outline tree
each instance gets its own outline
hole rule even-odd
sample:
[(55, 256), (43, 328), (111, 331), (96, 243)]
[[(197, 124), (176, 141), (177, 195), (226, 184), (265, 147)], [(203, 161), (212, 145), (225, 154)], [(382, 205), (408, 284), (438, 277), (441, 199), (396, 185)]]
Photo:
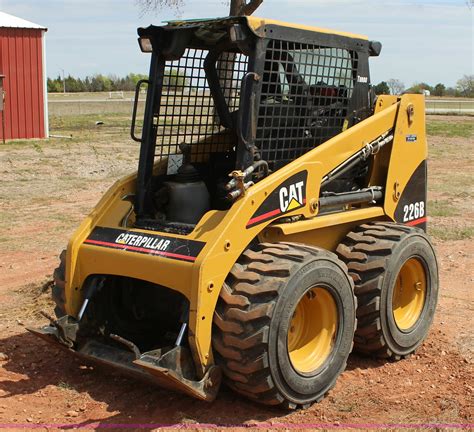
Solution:
[[(185, 4), (185, 0), (136, 0), (138, 5), (140, 6), (143, 14), (153, 11), (165, 9), (167, 8), (172, 9), (179, 10), (181, 6)], [(251, 0), (247, 2), (246, 0), (229, 0), (230, 6), (229, 15), (231, 16), (252, 15), (255, 10), (262, 4), (263, 0)]]
[(457, 89), (463, 97), (474, 97), (474, 75), (464, 75), (461, 79), (457, 81)]
[(423, 82), (421, 83), (414, 83), (412, 87), (407, 90), (408, 92), (418, 94), (422, 94), (426, 91), (432, 93), (434, 92), (434, 88), (428, 84)]
[(185, 73), (182, 70), (176, 69), (165, 70), (165, 75), (163, 81), (163, 88), (167, 88), (171, 91), (176, 92), (182, 92), (185, 86), (188, 85), (188, 80)]
[(402, 93), (405, 89), (405, 87), (404, 83), (397, 79), (391, 79), (387, 81), (387, 84), (390, 89), (390, 93), (393, 95), (398, 95)]
[(381, 82), (375, 86), (373, 88), (377, 96), (378, 95), (387, 95), (390, 93), (390, 89), (387, 83), (388, 82), (383, 81)]
[(448, 87), (445, 92), (445, 96), (454, 97), (459, 97), (459, 91), (456, 89), (452, 87)]
[(85, 91), (83, 83), (81, 79), (79, 78), (75, 78), (70, 75), (69, 75), (65, 78), (66, 90), (69, 92), (81, 92)]
[(56, 93), (61, 92), (63, 91), (63, 87), (62, 78), (58, 76), (58, 77), (54, 79), (50, 78), (47, 79), (47, 91), (51, 93)]
[(440, 83), (439, 83), (434, 87), (432, 95), (437, 96), (441, 97), (444, 96), (446, 92), (446, 88), (444, 84)]

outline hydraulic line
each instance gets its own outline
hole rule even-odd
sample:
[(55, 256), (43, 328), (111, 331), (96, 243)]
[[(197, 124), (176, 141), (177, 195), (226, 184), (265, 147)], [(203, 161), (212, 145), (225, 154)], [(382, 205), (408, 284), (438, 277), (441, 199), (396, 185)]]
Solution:
[(319, 200), (319, 207), (322, 209), (329, 207), (341, 206), (345, 205), (354, 204), (359, 204), (364, 203), (375, 202), (379, 200), (383, 197), (383, 188), (379, 186), (375, 186), (373, 187), (367, 188), (356, 191), (347, 192), (343, 193), (327, 193), (322, 196)]
[(370, 143), (365, 145), (363, 148), (348, 159), (325, 176), (322, 181), (321, 187), (325, 186), (351, 169), (361, 162), (367, 160), (370, 156), (378, 153), (382, 147), (389, 143), (393, 140), (393, 134), (391, 129)]

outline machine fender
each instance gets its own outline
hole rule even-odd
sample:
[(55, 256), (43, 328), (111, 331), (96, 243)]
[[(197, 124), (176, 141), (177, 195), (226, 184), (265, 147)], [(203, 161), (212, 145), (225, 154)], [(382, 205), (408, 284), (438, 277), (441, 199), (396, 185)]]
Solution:
[(427, 181), (427, 164), (426, 160), (423, 160), (413, 173), (402, 193), (394, 213), (395, 221), (410, 226), (415, 226), (426, 231), (427, 223), (427, 191), (426, 187)]

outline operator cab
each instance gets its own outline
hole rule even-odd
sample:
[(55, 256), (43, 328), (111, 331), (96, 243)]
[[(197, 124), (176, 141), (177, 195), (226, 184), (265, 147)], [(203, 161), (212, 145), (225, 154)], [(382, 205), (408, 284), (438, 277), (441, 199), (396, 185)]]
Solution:
[[(223, 19), (169, 22), (166, 26), (139, 29), (141, 50), (152, 53), (142, 136), (137, 139), (135, 131), (135, 109), (131, 137), (141, 142), (141, 148), (135, 200), (135, 227), (187, 235), (208, 210), (227, 210), (239, 196), (238, 181), (228, 177), (235, 169), (244, 172), (244, 184), (248, 187), (372, 114), (368, 58), (379, 46), (361, 36), (287, 24), (253, 17), (231, 17)], [(363, 188), (368, 166), (357, 167), (358, 174), (348, 173), (347, 180), (339, 179), (329, 189), (337, 192)]]

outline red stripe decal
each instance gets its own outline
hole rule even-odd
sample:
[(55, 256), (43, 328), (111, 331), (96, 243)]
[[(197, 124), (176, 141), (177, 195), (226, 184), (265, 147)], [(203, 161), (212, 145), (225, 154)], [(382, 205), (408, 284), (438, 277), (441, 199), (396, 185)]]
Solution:
[(153, 255), (165, 256), (165, 257), (182, 259), (193, 262), (196, 260), (196, 257), (189, 256), (162, 251), (157, 251), (144, 248), (113, 243), (108, 242), (89, 239), (87, 239), (83, 242), (86, 243), (95, 245), (111, 247), (123, 250), (128, 250), (138, 252), (142, 252)]
[(264, 214), (251, 219), (249, 221), (247, 224), (247, 227), (251, 225), (261, 221), (272, 217), (277, 215), (281, 213), (281, 211), (280, 209), (276, 209), (276, 210), (271, 211)]
[(414, 226), (418, 225), (427, 221), (427, 217), (422, 217), (424, 218), (417, 219), (406, 223), (406, 225), (410, 226)]

